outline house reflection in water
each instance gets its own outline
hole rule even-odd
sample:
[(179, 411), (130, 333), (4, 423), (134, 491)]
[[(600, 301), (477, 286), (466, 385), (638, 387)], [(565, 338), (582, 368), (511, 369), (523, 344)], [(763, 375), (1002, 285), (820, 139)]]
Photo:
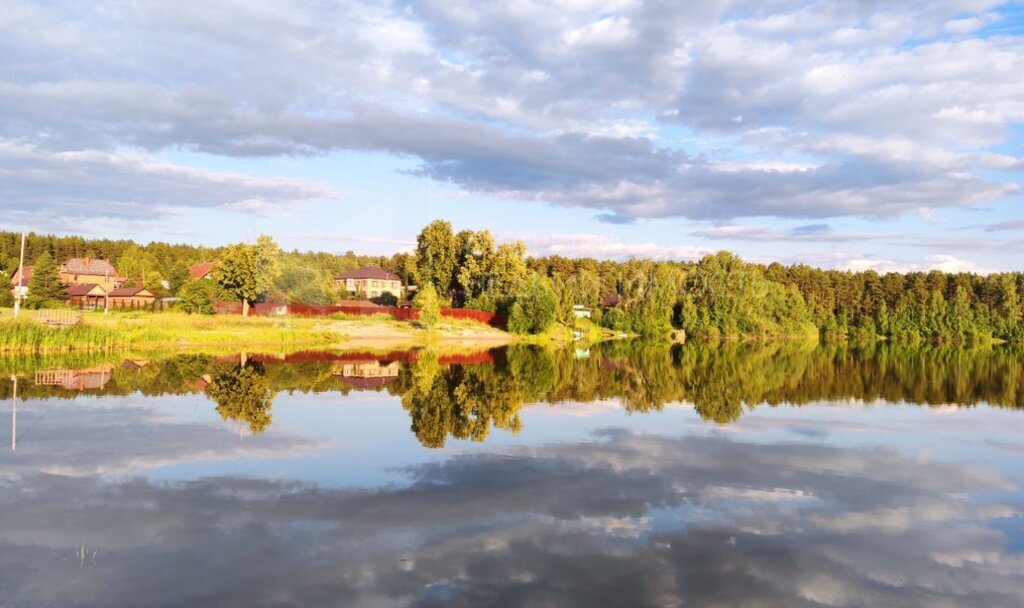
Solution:
[(338, 362), (334, 366), (333, 375), (341, 378), (355, 388), (360, 389), (373, 389), (381, 387), (398, 378), (400, 367), (399, 361), (382, 361), (374, 359), (363, 360)]
[(79, 391), (103, 389), (112, 377), (112, 365), (103, 365), (85, 369), (71, 370), (63, 369), (39, 371), (35, 372), (35, 381), (36, 385), (59, 386), (67, 390)]

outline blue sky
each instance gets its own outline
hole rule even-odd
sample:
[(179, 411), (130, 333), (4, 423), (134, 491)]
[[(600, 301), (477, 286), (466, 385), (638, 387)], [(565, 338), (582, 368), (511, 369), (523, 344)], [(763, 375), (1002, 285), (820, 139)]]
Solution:
[(0, 228), (216, 245), (268, 232), (288, 248), (386, 253), (410, 248), (423, 224), (440, 217), (460, 228), (490, 229), (499, 240), (523, 240), (534, 254), (693, 259), (727, 248), (755, 261), (799, 262), (840, 269), (987, 271), (1024, 269), (1024, 197), (1018, 184), (1024, 169), (1024, 19), (1021, 4), (983, 0), (836, 2), (711, 0), (699, 3), (580, 0), (494, 3), (430, 0), (393, 2), (248, 2), (208, 1), (183, 11), (177, 2), (11, 2), (0, 21)]

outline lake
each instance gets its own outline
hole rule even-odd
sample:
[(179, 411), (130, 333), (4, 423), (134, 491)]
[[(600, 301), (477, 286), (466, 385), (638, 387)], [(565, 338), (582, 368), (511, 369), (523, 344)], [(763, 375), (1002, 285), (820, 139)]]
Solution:
[(521, 346), (472, 353), (338, 352), (195, 354), (0, 359), (4, 447), (0, 456), (0, 606), (239, 606), (507, 606), (1024, 607), (1024, 352), (1018, 348), (937, 346), (679, 345), (617, 342), (557, 351)]

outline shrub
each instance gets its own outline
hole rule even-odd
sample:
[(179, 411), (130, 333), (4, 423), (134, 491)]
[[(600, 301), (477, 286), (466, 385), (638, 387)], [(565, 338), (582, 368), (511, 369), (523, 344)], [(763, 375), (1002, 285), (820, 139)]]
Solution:
[(428, 283), (419, 289), (414, 300), (414, 305), (420, 309), (419, 316), (419, 320), (422, 325), (429, 329), (434, 327), (441, 319), (440, 302), (436, 290), (432, 284)]

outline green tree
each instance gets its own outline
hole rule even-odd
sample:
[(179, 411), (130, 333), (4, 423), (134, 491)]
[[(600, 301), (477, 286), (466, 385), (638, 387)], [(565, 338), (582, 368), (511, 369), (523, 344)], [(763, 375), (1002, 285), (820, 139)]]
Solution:
[(279, 275), (279, 263), (280, 251), (277, 245), (270, 236), (261, 235), (255, 244), (238, 244), (228, 247), (214, 271), (214, 277), (218, 284), (234, 297), (243, 303), (242, 315), (247, 317), (250, 305), (263, 295), (273, 286), (274, 280)]
[(197, 279), (186, 282), (178, 291), (178, 296), (181, 300), (180, 305), (181, 309), (190, 314), (213, 314), (214, 310), (212, 304), (215, 296), (216, 286), (212, 281), (204, 279)]
[(59, 266), (47, 250), (37, 257), (33, 266), (29, 284), (29, 296), (38, 301), (63, 301), (66, 297), (65, 289), (59, 278)]
[(169, 290), (171, 294), (178, 295), (180, 290), (191, 278), (189, 271), (189, 266), (182, 262), (174, 265), (171, 270), (168, 276)]
[(440, 220), (436, 220), (424, 228), (417, 237), (416, 258), (416, 274), (418, 285), (422, 287), (429, 283), (433, 285), (440, 297), (448, 299), (452, 290), (458, 258), (459, 239), (453, 234), (450, 222)]
[(549, 280), (535, 273), (527, 281), (521, 293), (517, 295), (509, 316), (508, 327), (509, 331), (519, 334), (536, 334), (544, 332), (556, 321), (558, 305), (558, 300)]
[(432, 283), (426, 283), (418, 288), (417, 294), (414, 300), (414, 304), (419, 310), (419, 322), (428, 329), (432, 329), (441, 320), (441, 312), (440, 301)]

